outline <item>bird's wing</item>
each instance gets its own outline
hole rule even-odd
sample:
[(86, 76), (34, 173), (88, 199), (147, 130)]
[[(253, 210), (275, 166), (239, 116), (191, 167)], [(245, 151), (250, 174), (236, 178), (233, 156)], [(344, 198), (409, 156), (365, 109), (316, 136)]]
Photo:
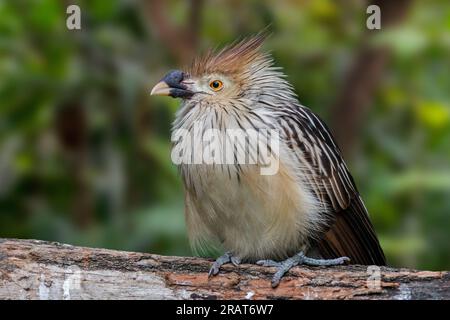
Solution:
[(278, 118), (283, 128), (285, 138), (289, 148), (295, 152), (296, 158), (308, 183), (312, 188), (316, 197), (330, 208), (331, 214), (327, 228), (318, 240), (311, 239), (315, 248), (323, 258), (333, 258), (341, 256), (348, 256), (354, 264), (367, 264), (385, 265), (386, 261), (366, 209), (358, 192), (352, 177), (328, 128), (320, 118), (307, 108), (299, 107), (286, 112)]

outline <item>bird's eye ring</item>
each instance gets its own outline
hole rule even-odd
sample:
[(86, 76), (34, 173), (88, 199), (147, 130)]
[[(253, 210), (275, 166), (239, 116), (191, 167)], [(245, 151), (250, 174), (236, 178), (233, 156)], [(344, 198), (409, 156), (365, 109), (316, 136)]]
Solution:
[(209, 83), (210, 88), (215, 91), (220, 91), (223, 87), (223, 82), (219, 80), (214, 80)]

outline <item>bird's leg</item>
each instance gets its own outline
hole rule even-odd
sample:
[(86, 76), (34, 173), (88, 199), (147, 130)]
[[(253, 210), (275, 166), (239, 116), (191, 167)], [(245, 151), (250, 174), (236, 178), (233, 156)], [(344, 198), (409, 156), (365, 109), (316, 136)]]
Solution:
[(241, 259), (239, 257), (233, 256), (231, 252), (226, 252), (225, 254), (216, 259), (209, 271), (208, 275), (209, 277), (214, 276), (218, 274), (221, 266), (228, 263), (232, 263), (233, 265), (237, 266), (241, 263)]
[(272, 279), (271, 283), (273, 288), (278, 286), (282, 277), (293, 267), (301, 264), (313, 266), (327, 266), (340, 265), (350, 260), (348, 257), (341, 257), (333, 259), (316, 259), (305, 256), (303, 252), (299, 252), (299, 253), (283, 261), (278, 262), (271, 260), (260, 260), (255, 263), (262, 266), (274, 267), (278, 268)]

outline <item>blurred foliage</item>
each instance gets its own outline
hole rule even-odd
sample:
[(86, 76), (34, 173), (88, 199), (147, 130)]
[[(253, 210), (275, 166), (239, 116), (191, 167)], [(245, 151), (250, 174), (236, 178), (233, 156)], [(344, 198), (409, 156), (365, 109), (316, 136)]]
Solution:
[[(77, 1), (82, 11), (82, 31), (69, 31), (66, 27), (66, 2), (58, 0), (0, 0), (0, 237), (35, 238), (66, 242), (80, 245), (183, 255), (190, 254), (184, 227), (182, 187), (176, 169), (170, 160), (170, 124), (178, 105), (174, 99), (149, 98), (149, 89), (167, 70), (180, 67), (158, 35), (148, 14), (149, 9), (137, 0), (101, 0)], [(355, 152), (347, 160), (369, 210), (390, 263), (394, 265), (433, 269), (450, 269), (450, 2), (435, 1), (415, 1), (402, 25), (381, 33), (373, 39), (373, 44), (391, 47), (392, 55), (369, 110), (365, 116)], [(213, 1), (203, 3), (198, 52), (256, 32), (269, 25), (273, 33), (266, 46), (274, 55), (277, 65), (282, 66), (298, 92), (301, 101), (330, 122), (330, 110), (348, 68), (365, 34), (365, 3), (361, 1), (304, 0), (300, 1)], [(165, 1), (169, 22), (182, 28), (187, 18), (190, 1)]]

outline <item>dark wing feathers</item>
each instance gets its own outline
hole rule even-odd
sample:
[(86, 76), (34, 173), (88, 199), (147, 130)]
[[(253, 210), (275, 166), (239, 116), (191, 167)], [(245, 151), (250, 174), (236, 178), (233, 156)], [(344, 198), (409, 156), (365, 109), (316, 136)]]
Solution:
[(361, 201), (358, 196), (358, 199), (353, 200), (348, 208), (337, 213), (333, 222), (329, 230), (325, 233), (321, 239), (315, 242), (315, 246), (323, 258), (332, 258), (340, 256), (350, 256), (351, 263), (368, 265), (372, 264), (381, 265), (386, 265), (385, 257), (377, 239), (371, 223), (369, 220)]
[(309, 109), (302, 107), (290, 109), (280, 116), (280, 122), (283, 127), (288, 146), (294, 151), (308, 182), (312, 187), (316, 196), (330, 207), (333, 212), (329, 219), (329, 226), (322, 236), (311, 240), (315, 247), (323, 258), (333, 258), (343, 256), (348, 256), (354, 264), (367, 264), (385, 265), (386, 263), (384, 255), (369, 218), (368, 213), (360, 197), (355, 184), (342, 157), (339, 149), (326, 125)]

